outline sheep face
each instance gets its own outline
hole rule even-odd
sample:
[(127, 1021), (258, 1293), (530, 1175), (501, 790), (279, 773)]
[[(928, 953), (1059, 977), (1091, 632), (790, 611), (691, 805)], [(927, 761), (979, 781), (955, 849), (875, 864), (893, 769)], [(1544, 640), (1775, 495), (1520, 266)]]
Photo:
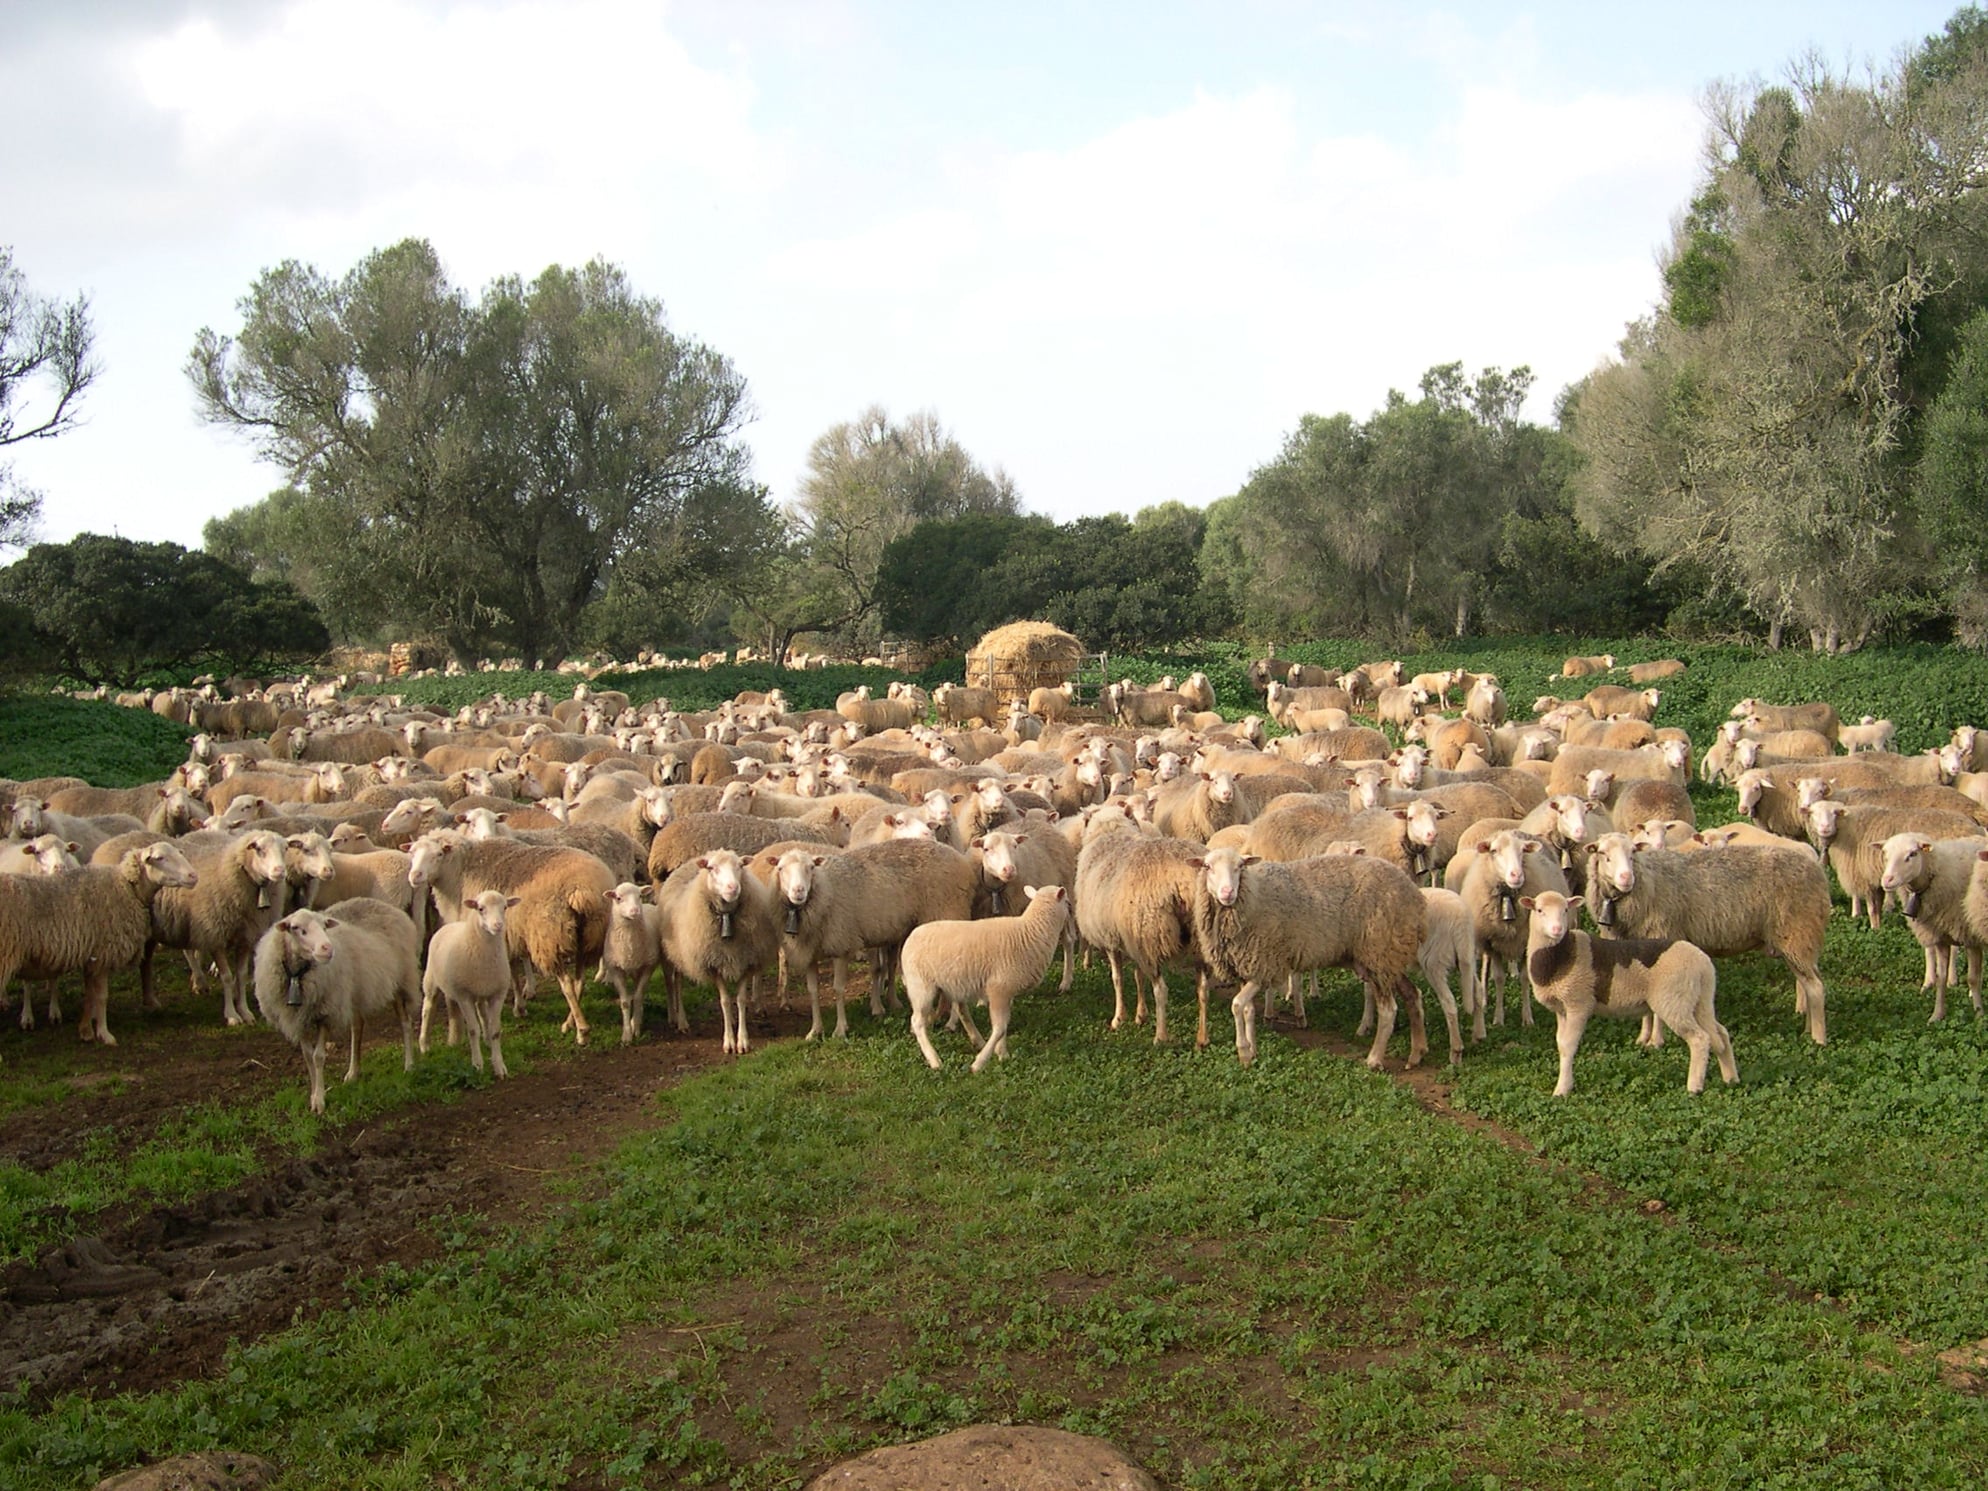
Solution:
[(248, 879), (258, 887), (257, 907), (267, 909), (272, 903), (272, 888), (287, 879), (286, 848), (284, 840), (275, 834), (265, 831), (254, 831), (244, 836), (237, 849), (238, 861)]
[[(707, 899), (713, 913), (721, 918), (721, 926), (727, 927), (743, 896), (743, 867), (739, 856), (733, 851), (720, 849), (702, 856), (695, 861), (700, 871)], [(729, 935), (728, 931), (721, 929), (721, 935)]]
[(316, 834), (293, 835), (284, 840), (287, 876), (293, 885), (303, 885), (328, 879), (336, 872), (329, 843), (323, 836)]
[(1480, 854), (1488, 854), (1499, 884), (1511, 890), (1521, 889), (1525, 883), (1527, 871), (1525, 856), (1540, 851), (1540, 841), (1512, 830), (1503, 830), (1493, 836), (1491, 840), (1478, 846)]
[(334, 947), (328, 931), (336, 922), (307, 909), (285, 917), (273, 928), (283, 945), (282, 967), (291, 975), (291, 992), (285, 1001), (293, 1005), (301, 1003), (301, 996), (296, 990), (295, 977), (308, 969), (329, 963), (334, 955)]
[(1742, 772), (1736, 784), (1739, 811), (1750, 819), (1757, 819), (1758, 811), (1769, 782), (1768, 774), (1764, 769), (1752, 768)]
[[(644, 915), (644, 889), (632, 882), (623, 882), (608, 893), (612, 917), (638, 922)], [(485, 891), (485, 897), (496, 893)]]
[(1810, 807), (1827, 799), (1831, 793), (1831, 785), (1825, 778), (1803, 777), (1796, 782), (1797, 807), (1805, 816)]
[(1545, 891), (1536, 896), (1520, 897), (1520, 904), (1532, 914), (1531, 934), (1534, 941), (1548, 945), (1556, 945), (1563, 940), (1572, 926), (1575, 915), (1583, 903), (1583, 898), (1566, 896), (1552, 891)]
[(1233, 907), (1239, 901), (1244, 868), (1259, 862), (1260, 856), (1242, 854), (1233, 849), (1217, 849), (1201, 857), (1188, 860), (1188, 864), (1200, 871), (1210, 898), (1223, 907)]
[(1202, 779), (1207, 785), (1208, 796), (1211, 802), (1225, 806), (1233, 803), (1235, 795), (1235, 779), (1233, 773), (1226, 771), (1218, 771), (1211, 774), (1203, 772)]
[(1587, 773), (1584, 790), (1587, 800), (1598, 802), (1605, 802), (1615, 783), (1615, 774), (1605, 769), (1596, 768)]
[(1844, 805), (1828, 799), (1820, 799), (1810, 804), (1802, 813), (1811, 838), (1820, 854), (1826, 855), (1831, 844), (1838, 835)]
[(418, 890), (435, 882), (440, 874), (442, 862), (457, 850), (457, 841), (452, 838), (428, 834), (417, 840), (409, 848), (408, 880), (411, 886)]
[(1632, 893), (1636, 882), (1634, 846), (1628, 835), (1619, 832), (1604, 835), (1587, 848), (1592, 861), (1591, 878), (1620, 896)]
[(1548, 799), (1548, 806), (1552, 808), (1555, 822), (1555, 832), (1568, 843), (1579, 843), (1586, 834), (1589, 800), (1580, 796), (1565, 794)]
[(25, 794), (16, 798), (11, 815), (11, 837), (31, 839), (47, 831), (44, 815), (45, 810), (43, 802), (37, 797)]
[(160, 843), (148, 846), (139, 853), (139, 862), (148, 879), (157, 887), (179, 889), (191, 888), (198, 884), (198, 876), (182, 851), (170, 843)]
[(461, 824), (465, 837), (472, 842), (486, 842), (499, 836), (501, 820), (499, 814), (493, 809), (480, 807), (471, 809), (458, 815), (457, 821)]
[(1931, 841), (1909, 832), (1895, 835), (1887, 839), (1882, 846), (1882, 868), (1880, 884), (1883, 891), (1900, 893), (1901, 908), (1908, 917), (1916, 915), (1919, 908), (1919, 893), (1914, 888), (1926, 872), (1926, 856), (1931, 848)]

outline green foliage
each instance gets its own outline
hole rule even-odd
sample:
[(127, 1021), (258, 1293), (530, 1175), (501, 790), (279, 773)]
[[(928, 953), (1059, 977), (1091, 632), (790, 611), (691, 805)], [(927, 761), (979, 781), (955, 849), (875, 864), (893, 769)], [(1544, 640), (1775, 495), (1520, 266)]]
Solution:
[[(11, 247), (0, 245), (0, 449), (29, 440), (57, 437), (75, 426), (80, 414), (79, 400), (102, 371), (94, 356), (94, 329), (85, 295), (65, 304), (34, 293), (15, 264)], [(11, 466), (0, 462), (0, 546), (24, 543), (40, 511), (41, 496), (15, 478)]]
[(22, 693), (0, 694), (0, 776), (21, 780), (46, 776), (75, 775), (101, 786), (128, 786), (162, 779), (187, 758), (188, 729), (145, 710), (121, 707), (111, 702)]
[(75, 678), (130, 686), (147, 672), (198, 662), (226, 665), (247, 659), (312, 656), (324, 650), (330, 640), (313, 606), (285, 581), (253, 582), (244, 572), (210, 554), (169, 543), (148, 543), (88, 533), (62, 544), (38, 544), (0, 574), (0, 598), (25, 611), (42, 652)]

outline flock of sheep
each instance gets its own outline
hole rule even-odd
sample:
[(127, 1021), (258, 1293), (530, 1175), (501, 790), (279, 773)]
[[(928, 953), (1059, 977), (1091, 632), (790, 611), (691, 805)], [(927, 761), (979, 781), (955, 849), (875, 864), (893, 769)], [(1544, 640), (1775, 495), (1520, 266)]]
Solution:
[[(1204, 675), (1146, 690), (1123, 681), (1086, 710), (1067, 686), (1006, 703), (984, 688), (855, 690), (830, 710), (791, 710), (776, 689), (695, 713), (580, 684), (570, 700), (490, 698), (451, 717), (333, 688), (127, 699), (198, 726), (189, 759), (165, 782), (108, 790), (71, 778), (0, 784), (10, 838), (0, 858), (0, 985), (30, 981), (20, 1023), (59, 1018), (59, 980), (83, 979), (82, 1038), (109, 1043), (109, 978), (135, 965), (150, 1008), (156, 950), (184, 950), (198, 990), (213, 982), (229, 1025), (262, 1017), (304, 1053), (314, 1111), (324, 1111), (326, 1050), (347, 1042), (351, 1080), (367, 1020), (398, 1018), (407, 1067), (429, 1046), (435, 1012), (502, 1078), (502, 1021), (544, 977), (558, 982), (576, 1042), (590, 1035), (581, 993), (589, 971), (617, 992), (624, 1044), (642, 1035), (646, 986), (662, 970), (672, 1025), (684, 1032), (683, 982), (716, 987), (726, 1052), (748, 1050), (751, 1001), (801, 976), (820, 1037), (825, 963), (843, 1036), (850, 960), (868, 958), (873, 1016), (902, 979), (919, 1048), (935, 1068), (934, 1021), (960, 1024), (978, 1048), (974, 1070), (1006, 1052), (1012, 1005), (1062, 956), (1065, 991), (1079, 946), (1109, 962), (1116, 1028), (1152, 1009), (1155, 1041), (1168, 1041), (1168, 975), (1196, 977), (1198, 1046), (1208, 1045), (1208, 989), (1229, 984), (1238, 1059), (1254, 1060), (1259, 1000), (1296, 1002), (1321, 968), (1351, 968), (1364, 984), (1370, 1065), (1380, 1067), (1405, 1004), (1411, 1066), (1427, 1051), (1418, 971), (1441, 1005), (1453, 1062), (1514, 977), (1525, 1023), (1534, 1000), (1556, 1014), (1563, 1095), (1585, 1024), (1596, 1013), (1642, 1018), (1641, 1042), (1685, 1041), (1694, 1093), (1713, 1058), (1736, 1081), (1732, 1043), (1715, 1015), (1713, 959), (1760, 949), (1787, 961), (1811, 1038), (1827, 1040), (1820, 952), (1831, 909), (1825, 862), (1872, 922), (1895, 899), (1923, 947), (1938, 1020), (1962, 948), (1975, 1007), (1988, 932), (1986, 738), (1964, 727), (1943, 750), (1901, 758), (1883, 721), (1844, 727), (1830, 705), (1741, 702), (1698, 769), (1734, 785), (1750, 822), (1700, 834), (1687, 790), (1693, 743), (1654, 721), (1673, 662), (1649, 663), (1513, 721), (1497, 678), (1454, 670), (1408, 678), (1393, 661), (1340, 672), (1266, 658), (1251, 669), (1269, 718), (1223, 719)], [(1569, 659), (1566, 679), (1613, 671), (1606, 657)]]

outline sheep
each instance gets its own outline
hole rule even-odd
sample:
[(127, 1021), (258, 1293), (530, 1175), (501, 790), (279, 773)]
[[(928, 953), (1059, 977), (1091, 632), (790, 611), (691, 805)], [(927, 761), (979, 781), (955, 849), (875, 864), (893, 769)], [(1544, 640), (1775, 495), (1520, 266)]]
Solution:
[(87, 858), (99, 845), (112, 836), (145, 826), (144, 822), (134, 815), (118, 814), (84, 817), (49, 810), (39, 796), (22, 792), (15, 797), (11, 810), (11, 836), (29, 840), (51, 832), (66, 841), (78, 843), (78, 856)]
[(825, 832), (798, 821), (765, 819), (732, 813), (700, 812), (680, 815), (658, 831), (650, 845), (647, 867), (650, 880), (659, 884), (683, 864), (720, 847), (750, 857), (779, 841), (792, 839), (828, 841)]
[(1886, 839), (1882, 845), (1879, 889), (1886, 898), (1895, 898), (1926, 958), (1923, 985), (1933, 990), (1934, 1002), (1929, 1024), (1945, 1020), (1948, 988), (1955, 984), (1953, 958), (1956, 950), (1965, 948), (1968, 960), (1967, 983), (1975, 1014), (1982, 1013), (1981, 977), (1984, 929), (1975, 925), (1968, 913), (1977, 866), (1988, 851), (1970, 838), (1939, 841), (1907, 831)]
[[(1019, 885), (1061, 885), (1074, 893), (1079, 845), (1046, 827), (1018, 832), (997, 829), (971, 841), (970, 848), (983, 890), (975, 899), (974, 917), (1020, 915), (1026, 907), (1008, 893)], [(1071, 923), (1065, 940), (1063, 970), (1058, 992), (1069, 993), (1074, 981), (1075, 922)]]
[(506, 917), (506, 936), (514, 973), (514, 1010), (521, 1013), (534, 973), (555, 977), (567, 1004), (569, 1016), (560, 1029), (572, 1031), (577, 1045), (586, 1045), (589, 1027), (580, 1002), (586, 964), (598, 956), (606, 931), (607, 895), (618, 881), (606, 864), (584, 849), (531, 844), (502, 839), (474, 843), (456, 830), (437, 830), (416, 841), (410, 850), (409, 881), (417, 892), (429, 886), (445, 920), (459, 920), (464, 902), (487, 889), (518, 895), (522, 905)]
[(1628, 674), (1631, 684), (1641, 687), (1687, 672), (1686, 664), (1679, 659), (1662, 659), (1629, 665)]
[(1695, 807), (1687, 790), (1674, 782), (1644, 779), (1624, 784), (1608, 804), (1612, 819), (1627, 829), (1652, 820), (1681, 820), (1695, 827), (1696, 821)]
[[(1418, 950), (1417, 963), (1443, 1009), (1451, 1030), (1453, 1062), (1462, 1045), (1456, 1022), (1458, 1005), (1473, 1018), (1473, 1038), (1483, 1040), (1486, 1035), (1483, 991), (1478, 981), (1478, 965), (1481, 953), (1474, 918), (1460, 895), (1445, 888), (1422, 888), (1426, 916), (1424, 936)], [(1457, 975), (1458, 993), (1452, 997), (1449, 982), (1452, 971)], [(1364, 1013), (1362, 1027), (1357, 1033), (1366, 1034)]]
[(1890, 719), (1879, 720), (1866, 713), (1857, 725), (1840, 725), (1838, 740), (1845, 753), (1852, 754), (1863, 752), (1893, 752), (1896, 726)]
[(1321, 686), (1299, 687), (1274, 682), (1266, 691), (1266, 710), (1274, 721), (1284, 723), (1291, 711), (1301, 712), (1332, 708), (1351, 712), (1355, 704), (1353, 697), (1345, 688), (1337, 686)]
[(1662, 850), (1636, 850), (1626, 834), (1607, 834), (1588, 847), (1590, 905), (1598, 925), (1620, 937), (1677, 938), (1694, 942), (1714, 958), (1760, 949), (1785, 960), (1797, 983), (1797, 1013), (1805, 1016), (1809, 1035), (1817, 1045), (1827, 1044), (1826, 991), (1817, 966), (1831, 908), (1828, 884), (1822, 865), (1810, 856), (1736, 844), (1714, 853), (1687, 854)]
[(1583, 899), (1547, 892), (1523, 900), (1531, 916), (1526, 959), (1534, 996), (1556, 1016), (1560, 1072), (1553, 1095), (1563, 1098), (1573, 1091), (1573, 1061), (1588, 1021), (1597, 1010), (1613, 1015), (1658, 1020), (1686, 1042), (1689, 1052), (1687, 1093), (1702, 1093), (1710, 1057), (1716, 1052), (1723, 1083), (1739, 1081), (1730, 1035), (1715, 1014), (1716, 973), (1710, 956), (1687, 940), (1599, 940), (1573, 928), (1573, 918)]
[(253, 987), (262, 1018), (301, 1051), (310, 1077), (309, 1111), (322, 1115), (326, 1108), (324, 1064), (328, 1040), (344, 1036), (349, 1042), (348, 1084), (358, 1076), (365, 1018), (394, 1008), (402, 1027), (404, 1071), (414, 1069), (414, 1006), (421, 984), (418, 934), (406, 915), (379, 902), (354, 903), (338, 916), (301, 909), (275, 923), (257, 944)]
[(772, 888), (745, 872), (738, 853), (721, 847), (678, 865), (657, 889), (656, 898), (673, 1020), (681, 1008), (681, 979), (715, 985), (719, 998), (724, 1052), (743, 1054), (750, 1048), (745, 1016), (745, 982), (777, 961), (780, 939)]
[(1622, 715), (1645, 721), (1652, 719), (1661, 699), (1661, 692), (1654, 688), (1638, 690), (1605, 683), (1592, 689), (1581, 700), (1597, 721), (1613, 715)]
[(967, 687), (946, 683), (938, 686), (931, 696), (935, 719), (942, 724), (964, 725), (976, 720), (991, 724), (996, 720), (1000, 701), (993, 688)]
[(1755, 728), (1765, 730), (1813, 730), (1834, 741), (1838, 738), (1841, 727), (1840, 717), (1834, 707), (1826, 703), (1815, 702), (1792, 706), (1769, 705), (1756, 698), (1749, 697), (1738, 702), (1730, 711), (1731, 718), (1749, 721)]
[(1116, 697), (1115, 711), (1122, 723), (1132, 727), (1163, 727), (1172, 723), (1174, 710), (1178, 707), (1194, 708), (1193, 703), (1176, 690), (1149, 689), (1136, 691), (1122, 691)]
[(318, 882), (308, 902), (310, 909), (323, 910), (357, 898), (383, 901), (412, 916), (414, 912), (413, 889), (408, 878), (410, 855), (398, 850), (376, 848), (360, 852), (341, 852), (332, 840), (331, 875)]
[(775, 869), (776, 909), (782, 915), (781, 946), (789, 968), (803, 968), (813, 1013), (807, 1040), (823, 1035), (818, 964), (823, 958), (833, 962), (837, 1038), (846, 1038), (847, 960), (866, 949), (881, 949), (872, 971), (870, 999), (872, 1016), (883, 1014), (882, 994), (892, 983), (896, 954), (911, 930), (927, 921), (971, 919), (981, 871), (968, 856), (946, 845), (917, 839), (884, 841), (831, 857), (796, 848), (783, 853)]
[(1417, 681), (1406, 686), (1397, 686), (1381, 691), (1376, 702), (1376, 716), (1384, 724), (1392, 724), (1403, 731), (1412, 723), (1424, 705), (1430, 702), (1434, 695)]
[(1505, 1024), (1505, 984), (1508, 977), (1519, 978), (1518, 1000), (1523, 1025), (1534, 1023), (1523, 974), (1523, 958), (1528, 930), (1527, 914), (1520, 902), (1524, 895), (1550, 891), (1568, 894), (1568, 877), (1542, 840), (1516, 829), (1500, 829), (1470, 844), (1471, 858), (1461, 874), (1445, 883), (1460, 896), (1471, 915), (1483, 956), (1480, 988), (1495, 986), (1494, 1024)]
[(1670, 781), (1682, 787), (1688, 782), (1689, 750), (1678, 743), (1669, 742), (1632, 750), (1620, 751), (1597, 747), (1567, 747), (1562, 749), (1552, 763), (1547, 785), (1551, 794), (1585, 791), (1589, 771), (1605, 769), (1620, 783), (1643, 779)]
[(1930, 785), (1860, 787), (1843, 785), (1823, 779), (1804, 776), (1795, 782), (1797, 801), (1804, 814), (1811, 803), (1826, 799), (1849, 805), (1870, 805), (1897, 808), (1924, 809), (1965, 815), (1988, 830), (1988, 805), (1952, 788)]
[(283, 838), (259, 829), (238, 836), (223, 830), (203, 830), (175, 840), (198, 876), (198, 884), (189, 888), (167, 887), (152, 902), (153, 935), (141, 962), (141, 991), (146, 1008), (157, 1007), (151, 966), (155, 947), (187, 950), (190, 962), (200, 955), (213, 958), (219, 971), (225, 1024), (252, 1023), (250, 971), (255, 948), (267, 928), (284, 915), (288, 873)]
[(1471, 687), (1466, 697), (1464, 707), (1465, 717), (1488, 730), (1506, 723), (1508, 707), (1504, 692), (1492, 675), (1480, 675)]
[(1769, 848), (1813, 858), (1813, 851), (1806, 841), (1800, 841), (1775, 833), (1752, 822), (1736, 822), (1698, 831), (1694, 836), (1698, 846), (1709, 849), (1718, 849), (1739, 845)]
[(907, 729), (916, 722), (917, 713), (909, 703), (900, 699), (870, 699), (866, 687), (853, 695), (846, 695), (837, 701), (836, 711), (845, 719), (861, 726), (866, 734), (876, 734), (889, 729)]
[(1027, 704), (1027, 713), (1052, 724), (1067, 717), (1074, 706), (1076, 685), (1072, 680), (1055, 687), (1038, 687), (1031, 690)]
[[(642, 1034), (646, 986), (662, 959), (660, 910), (645, 900), (646, 888), (624, 880), (609, 893), (609, 916), (598, 977), (614, 986), (622, 1014), (622, 1045), (629, 1045)], [(679, 1031), (687, 1033), (687, 1024), (678, 999), (669, 1012)]]
[(1286, 864), (1269, 863), (1231, 849), (1209, 850), (1188, 861), (1197, 874), (1192, 909), (1196, 942), (1213, 976), (1243, 982), (1232, 1002), (1239, 1063), (1249, 1067), (1256, 1057), (1256, 993), (1265, 983), (1326, 966), (1351, 966), (1375, 997), (1378, 1019), (1367, 1065), (1379, 1070), (1395, 1022), (1397, 997), (1406, 1001), (1410, 1014), (1410, 1068), (1418, 1064), (1426, 1050), (1420, 995), (1406, 975), (1417, 964), (1427, 916), (1424, 900), (1410, 878), (1397, 868), (1360, 856), (1330, 856)]
[(501, 1024), (505, 997), (512, 992), (513, 974), (506, 933), (506, 914), (520, 903), (518, 897), (487, 889), (466, 900), (460, 916), (438, 928), (430, 939), (422, 982), (423, 1004), (419, 1035), (420, 1050), (427, 1052), (431, 1019), (439, 1001), (448, 1001), (451, 1038), (459, 1021), (467, 1029), (472, 1065), (478, 1073), (484, 1069), (483, 1044), (489, 1043), (491, 1069), (499, 1080), (509, 1075), (501, 1053)]
[(1559, 676), (1563, 678), (1579, 678), (1612, 670), (1615, 665), (1614, 654), (1569, 657), (1564, 661)]
[(989, 1007), (989, 1036), (972, 1063), (974, 1073), (983, 1070), (990, 1056), (1007, 1057), (1007, 1034), (1014, 997), (1040, 983), (1068, 926), (1070, 911), (1066, 887), (1023, 885), (1026, 908), (1019, 917), (982, 921), (931, 921), (916, 927), (904, 943), (902, 958), (911, 1027), (929, 1066), (936, 1071), (942, 1064), (928, 1033), (932, 1014), (941, 993), (948, 997), (973, 1041), (980, 1040), (969, 1013), (971, 1004), (982, 1001)]
[(1743, 724), (1741, 736), (1733, 751), (1741, 769), (1799, 761), (1829, 758), (1835, 754), (1835, 746), (1826, 736), (1811, 730), (1791, 730), (1762, 732), (1748, 731)]
[(1850, 805), (1824, 797), (1811, 803), (1805, 811), (1810, 838), (1820, 856), (1833, 868), (1849, 900), (1852, 919), (1865, 914), (1873, 931), (1881, 924), (1882, 900), (1883, 844), (1896, 834), (1913, 833), (1933, 841), (1980, 837), (1983, 829), (1972, 817), (1933, 809), (1896, 807), (1873, 804)]
[(1195, 711), (1205, 713), (1216, 710), (1216, 701), (1212, 684), (1205, 672), (1195, 671), (1180, 685), (1178, 690)]
[(1153, 804), (1153, 823), (1161, 835), (1205, 842), (1213, 833), (1232, 824), (1250, 821), (1255, 815), (1237, 791), (1237, 778), (1230, 771), (1200, 772), (1180, 777), (1162, 786)]
[(194, 888), (199, 877), (180, 849), (169, 841), (130, 846), (115, 865), (92, 865), (55, 874), (0, 876), (0, 990), (18, 976), (30, 982), (53, 981), (73, 972), (83, 974), (84, 996), (79, 1032), (81, 1040), (116, 1045), (107, 1023), (108, 985), (112, 973), (130, 966), (146, 951), (152, 928), (152, 906), (162, 890)]

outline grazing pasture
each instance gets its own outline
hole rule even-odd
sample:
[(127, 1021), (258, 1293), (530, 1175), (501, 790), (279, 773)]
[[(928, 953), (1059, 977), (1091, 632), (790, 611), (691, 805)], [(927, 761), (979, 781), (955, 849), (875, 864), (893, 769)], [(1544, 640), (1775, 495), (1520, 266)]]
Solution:
[[(508, 1084), (473, 1075), (463, 1047), (434, 1049), (403, 1075), (396, 1033), (376, 1032), (360, 1080), (309, 1115), (297, 1055), (266, 1027), (222, 1028), (216, 1000), (167, 975), (163, 1010), (141, 1013), (128, 975), (113, 985), (117, 1048), (79, 1046), (69, 1025), (0, 1032), (0, 1487), (84, 1486), (129, 1464), (212, 1445), (267, 1455), (292, 1485), (793, 1486), (856, 1449), (993, 1419), (1046, 1423), (1114, 1438), (1172, 1487), (1974, 1485), (1988, 1470), (1988, 1259), (1979, 1216), (1988, 1185), (1988, 1032), (1962, 998), (1932, 1027), (1918, 948), (1894, 912), (1876, 932), (1850, 921), (1839, 896), (1823, 953), (1831, 1043), (1809, 1043), (1786, 968), (1757, 956), (1719, 960), (1718, 1002), (1744, 1081), (1685, 1095), (1683, 1043), (1640, 1050), (1633, 1021), (1590, 1025), (1573, 1095), (1555, 1100), (1553, 1020), (1496, 1026), (1447, 1070), (1363, 1067), (1357, 979), (1331, 973), (1302, 1030), (1284, 1009), (1260, 1028), (1257, 1064), (1239, 1068), (1218, 1015), (1210, 1049), (1108, 1026), (1110, 981), (1099, 964), (1059, 996), (1053, 975), (1016, 1003), (1009, 1057), (975, 1076), (962, 1033), (935, 1036), (944, 1067), (928, 1073), (901, 1010), (875, 1021), (854, 1001), (851, 1041), (804, 1044), (805, 1014), (759, 1001), (750, 1056), (721, 1058), (715, 997), (691, 991), (691, 1032), (574, 1048), (548, 991), (507, 1027)], [(1988, 717), (1988, 666), (1950, 651), (1762, 658), (1705, 649), (1666, 690), (1656, 723), (1684, 725), (1702, 749), (1733, 700), (1818, 698), (1896, 720), (1906, 752)], [(1659, 656), (1621, 641), (1478, 650), (1522, 715), (1574, 653)], [(1208, 670), (1226, 715), (1250, 705), (1240, 657), (1115, 661), (1113, 675)], [(1693, 782), (1701, 824), (1733, 817), (1733, 793)], [(1320, 644), (1282, 654), (1342, 665), (1360, 649)], [(584, 998), (609, 1030), (614, 993), (590, 980)], [(1463, 654), (1406, 656), (1410, 673), (1452, 666)]]

